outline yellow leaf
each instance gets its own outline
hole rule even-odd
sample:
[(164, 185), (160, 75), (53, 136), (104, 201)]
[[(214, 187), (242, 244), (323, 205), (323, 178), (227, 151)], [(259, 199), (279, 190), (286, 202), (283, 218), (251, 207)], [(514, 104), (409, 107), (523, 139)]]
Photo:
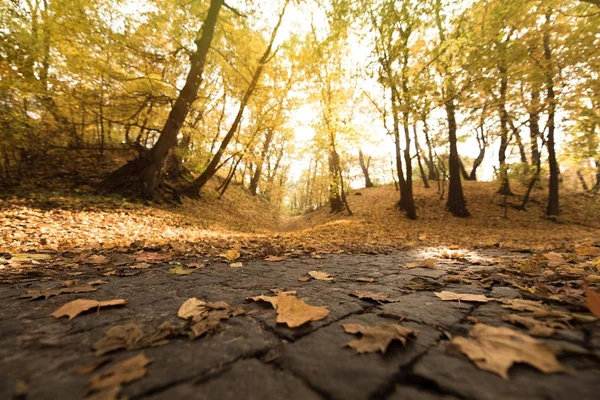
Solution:
[(233, 261), (240, 257), (240, 254), (237, 250), (232, 249), (228, 250), (219, 256), (223, 257), (229, 261)]
[(265, 296), (257, 296), (249, 298), (254, 301), (262, 301), (269, 302), (277, 312), (277, 323), (286, 323), (291, 328), (297, 327), (311, 321), (315, 321), (323, 319), (329, 314), (329, 310), (325, 307), (313, 306), (308, 305), (302, 300), (297, 299), (296, 296), (287, 292), (281, 292), (277, 297)]
[(315, 279), (319, 280), (328, 281), (333, 281), (334, 278), (328, 273), (319, 271), (312, 271), (308, 272), (308, 275)]
[(195, 270), (193, 269), (184, 269), (181, 265), (170, 269), (169, 269), (168, 273), (170, 274), (179, 275), (186, 275), (190, 274)]

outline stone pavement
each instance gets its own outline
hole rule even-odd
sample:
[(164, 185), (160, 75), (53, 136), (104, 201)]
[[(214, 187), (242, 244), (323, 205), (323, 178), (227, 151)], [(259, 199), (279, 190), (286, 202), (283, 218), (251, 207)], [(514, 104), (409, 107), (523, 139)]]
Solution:
[[(523, 364), (512, 367), (509, 380), (479, 369), (449, 344), (449, 337), (468, 334), (474, 317), (485, 324), (519, 329), (502, 321), (499, 315), (505, 312), (497, 302), (478, 304), (441, 301), (432, 292), (442, 290), (508, 298), (522, 297), (521, 290), (506, 286), (488, 288), (472, 285), (444, 283), (444, 277), (461, 270), (488, 271), (496, 268), (491, 259), (502, 254), (490, 251), (479, 253), (468, 261), (440, 260), (435, 269), (421, 268), (404, 269), (400, 265), (424, 259), (423, 253), (413, 251), (382, 255), (328, 255), (322, 259), (300, 257), (278, 262), (246, 261), (243, 268), (231, 268), (224, 262), (213, 262), (189, 275), (170, 275), (168, 262), (158, 263), (134, 276), (103, 276), (99, 268), (91, 265), (79, 267), (76, 278), (82, 281), (101, 278), (107, 281), (96, 292), (58, 295), (42, 301), (19, 298), (26, 290), (58, 287), (61, 280), (74, 279), (66, 270), (50, 276), (4, 281), (0, 287), (0, 399), (82, 399), (87, 395), (90, 376), (143, 351), (150, 360), (147, 375), (123, 386), (120, 395), (132, 399), (284, 399), (288, 400), (327, 399), (353, 400), (370, 399), (490, 399), (600, 399), (600, 325), (598, 321), (558, 332), (546, 342), (560, 351), (559, 360), (570, 369), (569, 373), (545, 374)], [(113, 352), (108, 363), (91, 374), (77, 375), (73, 370), (99, 360), (91, 347), (111, 326), (133, 322), (148, 331), (167, 321), (179, 327), (187, 323), (177, 317), (177, 310), (190, 296), (210, 302), (222, 301), (244, 308), (247, 313), (222, 321), (219, 331), (190, 341), (186, 336), (173, 337), (163, 346)], [(345, 333), (341, 325), (347, 323), (374, 324), (396, 322), (403, 316), (402, 325), (421, 332), (404, 346), (394, 341), (385, 354), (358, 354), (344, 344), (357, 337)], [(310, 305), (327, 306), (331, 312), (327, 318), (293, 329), (275, 323), (276, 313), (269, 304), (248, 302), (248, 296), (271, 295), (274, 288), (293, 290)], [(72, 320), (54, 318), (49, 315), (62, 305), (77, 298), (104, 300), (121, 298), (129, 301), (126, 306), (82, 314)], [(386, 293), (395, 301), (383, 304), (350, 296), (355, 289)], [(299, 282), (298, 277), (312, 270), (321, 270), (334, 275), (334, 282), (314, 280)], [(358, 283), (357, 277), (374, 277), (374, 283)], [(199, 259), (180, 259), (184, 262), (203, 261)]]

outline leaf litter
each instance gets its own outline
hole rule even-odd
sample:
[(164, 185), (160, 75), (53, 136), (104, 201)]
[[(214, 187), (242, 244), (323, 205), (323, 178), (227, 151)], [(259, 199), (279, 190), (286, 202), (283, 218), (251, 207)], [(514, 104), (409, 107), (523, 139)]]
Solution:
[(419, 332), (418, 330), (412, 330), (397, 324), (379, 324), (375, 326), (366, 326), (359, 324), (343, 324), (342, 326), (345, 332), (351, 334), (361, 334), (361, 337), (347, 343), (346, 346), (353, 348), (358, 353), (371, 353), (378, 352), (385, 353), (391, 342), (395, 340), (400, 341), (404, 346), (409, 338), (415, 338)]
[(179, 318), (190, 320), (189, 327), (189, 335), (190, 339), (194, 339), (208, 333), (216, 331), (219, 328), (221, 320), (225, 320), (233, 316), (240, 315), (246, 313), (243, 309), (230, 307), (229, 304), (223, 301), (215, 302), (206, 302), (193, 297), (185, 301), (180, 307), (177, 314)]

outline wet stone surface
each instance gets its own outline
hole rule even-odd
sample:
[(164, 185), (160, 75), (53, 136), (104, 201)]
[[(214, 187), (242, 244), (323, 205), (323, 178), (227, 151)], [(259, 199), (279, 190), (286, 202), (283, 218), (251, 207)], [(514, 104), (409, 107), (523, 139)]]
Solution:
[[(492, 258), (505, 255), (482, 252), (460, 260), (439, 259), (434, 268), (402, 268), (405, 264), (423, 260), (423, 253), (413, 251), (382, 255), (353, 255), (331, 254), (318, 259), (307, 257), (291, 258), (281, 262), (245, 261), (243, 268), (231, 268), (227, 263), (214, 261), (188, 275), (170, 275), (174, 260), (156, 263), (133, 276), (104, 276), (107, 267), (82, 265), (74, 271), (48, 272), (31, 277), (3, 281), (0, 290), (0, 399), (82, 399), (89, 395), (90, 377), (142, 352), (150, 361), (145, 376), (123, 385), (119, 396), (135, 399), (357, 399), (444, 399), (596, 399), (600, 390), (600, 324), (596, 321), (558, 332), (550, 339), (540, 339), (559, 351), (559, 359), (571, 370), (567, 374), (545, 374), (525, 365), (513, 366), (509, 381), (480, 369), (448, 343), (452, 336), (467, 335), (474, 321), (524, 331), (502, 320), (501, 315), (507, 312), (497, 301), (483, 304), (439, 300), (433, 292), (444, 290), (460, 293), (483, 294), (491, 298), (522, 298), (523, 292), (507, 285), (482, 286), (448, 281), (449, 277), (466, 270), (489, 274), (494, 268)], [(73, 370), (101, 360), (92, 347), (113, 325), (135, 323), (148, 333), (167, 321), (182, 331), (186, 323), (177, 317), (177, 309), (190, 297), (212, 302), (225, 301), (231, 306), (244, 308), (245, 313), (222, 321), (216, 332), (191, 340), (185, 335), (176, 335), (160, 346), (114, 351), (96, 371), (78, 375)], [(293, 290), (310, 305), (327, 307), (331, 312), (326, 318), (292, 329), (276, 322), (276, 313), (269, 304), (250, 302), (247, 297), (273, 294), (273, 289)], [(397, 323), (420, 332), (405, 345), (393, 341), (386, 353), (358, 354), (345, 344), (358, 337), (345, 333), (342, 325), (349, 323), (368, 325)], [(71, 320), (49, 316), (57, 308), (75, 299), (126, 299), (128, 305), (84, 313)], [(57, 295), (47, 299), (31, 300), (20, 298), (28, 289), (58, 289), (62, 280), (75, 279), (82, 283), (99, 278), (107, 281), (92, 292)], [(356, 290), (384, 293), (390, 301), (381, 303), (349, 295)], [(313, 270), (331, 273), (334, 281), (298, 281), (299, 277)], [(127, 254), (111, 254), (109, 265), (127, 270), (134, 258)], [(356, 281), (360, 278), (374, 278), (372, 283)]]

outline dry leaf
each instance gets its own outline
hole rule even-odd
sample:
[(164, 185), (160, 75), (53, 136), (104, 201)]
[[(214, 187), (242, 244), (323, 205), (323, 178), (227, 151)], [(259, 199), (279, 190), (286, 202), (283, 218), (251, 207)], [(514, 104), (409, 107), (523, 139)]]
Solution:
[(90, 383), (90, 391), (99, 391), (133, 381), (144, 377), (147, 373), (146, 366), (151, 362), (142, 352), (136, 356), (118, 363), (111, 368), (102, 373), (92, 377)]
[(421, 268), (427, 268), (434, 269), (437, 261), (436, 259), (428, 258), (430, 259), (425, 259), (420, 261), (407, 263), (408, 264), (406, 264), (402, 266), (407, 269), (416, 268), (420, 267)]
[(364, 277), (359, 277), (355, 279), (357, 280), (355, 281), (367, 283), (371, 283), (375, 281), (375, 279), (374, 278)]
[(142, 263), (138, 263), (130, 266), (129, 268), (134, 269), (145, 269), (150, 267), (151, 265), (151, 264), (143, 262)]
[(80, 375), (84, 375), (92, 372), (96, 370), (107, 363), (113, 359), (109, 356), (105, 356), (96, 361), (79, 367), (73, 370), (74, 373)]
[(328, 273), (319, 271), (312, 271), (308, 272), (308, 275), (315, 279), (319, 280), (328, 281), (333, 281), (334, 278)]
[(37, 261), (48, 260), (52, 258), (53, 257), (49, 254), (37, 253), (12, 253), (11, 256), (10, 261), (15, 262), (22, 262)]
[(383, 293), (376, 292), (362, 291), (358, 290), (352, 292), (351, 295), (359, 298), (360, 299), (368, 299), (379, 302), (389, 302), (390, 300), (389, 296), (387, 294)]
[(297, 327), (311, 321), (317, 321), (326, 318), (330, 312), (326, 307), (312, 306), (308, 305), (302, 300), (297, 299), (296, 296), (291, 295), (279, 294), (277, 297), (277, 323), (286, 323), (291, 328)]
[(287, 259), (285, 256), (277, 256), (271, 255), (267, 257), (266, 256), (265, 261), (274, 262), (278, 262), (283, 261)]
[(227, 302), (218, 302), (208, 303), (196, 298), (190, 298), (184, 302), (178, 311), (178, 317), (185, 319), (191, 319), (190, 330), (191, 328), (190, 338), (193, 339), (216, 329), (219, 325), (221, 320), (229, 318), (232, 315), (238, 315), (242, 312), (238, 310), (231, 310)]
[[(209, 303), (205, 302), (194, 297), (193, 297), (186, 300), (180, 307), (177, 314), (179, 318), (186, 319), (191, 319), (196, 315), (201, 314), (214, 307), (210, 306)], [(223, 305), (228, 306), (225, 302), (224, 304), (219, 304), (219, 306)]]
[(581, 246), (578, 246), (574, 248), (576, 254), (583, 256), (600, 256), (600, 248), (594, 246), (585, 245)]
[(242, 262), (235, 262), (237, 263), (232, 263), (228, 265), (232, 268), (242, 268), (243, 266)]
[(329, 314), (329, 310), (325, 307), (313, 306), (308, 305), (302, 300), (297, 299), (295, 295), (282, 292), (277, 297), (267, 296), (257, 296), (249, 298), (254, 301), (262, 301), (269, 302), (277, 312), (277, 323), (286, 323), (291, 328), (297, 327), (311, 321), (315, 321), (323, 319)]
[(136, 262), (158, 262), (170, 259), (172, 256), (167, 254), (163, 254), (150, 252), (143, 252), (138, 255), (135, 259)]
[(585, 278), (586, 282), (590, 283), (591, 284), (596, 284), (600, 283), (600, 275), (590, 274), (592, 275), (589, 275)]
[(486, 303), (489, 299), (484, 295), (466, 294), (462, 294), (446, 291), (440, 292), (434, 292), (436, 296), (445, 301), (454, 301), (477, 302), (481, 302)]
[(68, 316), (70, 321), (72, 319), (81, 313), (96, 307), (99, 308), (103, 307), (118, 306), (126, 304), (128, 301), (121, 299), (102, 301), (82, 299), (78, 299), (65, 304), (51, 314), (51, 315), (57, 318), (64, 316)]
[(190, 274), (195, 270), (193, 269), (184, 269), (181, 265), (173, 268), (170, 268), (168, 272), (169, 274), (180, 275), (186, 275)]
[(563, 256), (561, 254), (554, 252), (549, 252), (542, 255), (548, 260), (548, 266), (551, 267), (556, 267), (565, 264), (565, 260)]
[(200, 269), (205, 268), (205, 264), (199, 263), (190, 263), (185, 265), (189, 268), (193, 268)]
[(70, 287), (76, 285), (78, 281), (76, 280), (64, 280), (66, 281), (62, 281), (61, 284), (62, 287)]
[(500, 302), (503, 303), (502, 308), (512, 309), (518, 311), (525, 311), (533, 313), (533, 316), (559, 319), (564, 321), (568, 321), (572, 319), (572, 317), (569, 313), (560, 311), (553, 310), (547, 306), (543, 305), (541, 302), (521, 299), (499, 299)]
[(406, 345), (407, 338), (412, 337), (416, 337), (418, 331), (409, 329), (397, 324), (379, 324), (373, 327), (356, 324), (342, 324), (346, 333), (355, 334), (360, 333), (361, 337), (346, 344), (358, 353), (371, 353), (379, 351), (385, 353), (389, 345), (393, 340), (397, 340)]
[(552, 351), (542, 343), (528, 335), (506, 328), (493, 327), (483, 324), (476, 324), (470, 331), (470, 338), (460, 337), (453, 338), (451, 342), (480, 368), (497, 374), (503, 378), (508, 380), (508, 372), (513, 363), (526, 363), (546, 373), (567, 371), (565, 367), (559, 363)]
[(588, 287), (586, 290), (586, 305), (587, 307), (595, 316), (600, 318), (600, 294), (596, 293), (592, 288)]
[(84, 399), (88, 400), (119, 400), (118, 396), (121, 389), (121, 385), (115, 385), (106, 389), (93, 393), (89, 395)]
[(126, 349), (132, 347), (141, 341), (144, 336), (142, 329), (136, 324), (132, 323), (114, 326), (107, 330), (104, 337), (93, 344), (92, 347), (95, 351), (96, 355), (103, 355), (118, 349)]
[(307, 275), (303, 275), (297, 278), (298, 280), (298, 281), (302, 282), (306, 282), (310, 280), (311, 278), (310, 276), (306, 274)]
[(219, 255), (222, 257), (228, 260), (229, 261), (234, 261), (238, 258), (240, 257), (240, 253), (236, 250), (231, 249), (229, 250), (228, 250), (224, 253)]
[(96, 291), (97, 289), (89, 285), (83, 285), (77, 286), (65, 287), (57, 289), (31, 290), (27, 290), (27, 293), (21, 296), (21, 298), (29, 298), (32, 300), (42, 297), (46, 299), (50, 297), (55, 296), (62, 294), (75, 293), (80, 293)]
[(93, 286), (105, 284), (108, 282), (106, 281), (101, 279), (97, 279), (95, 280), (94, 280), (87, 282), (87, 285)]
[(502, 319), (513, 324), (522, 326), (528, 329), (529, 334), (533, 336), (542, 337), (548, 337), (552, 336), (555, 332), (555, 328), (562, 328), (560, 329), (568, 328), (564, 324), (556, 322), (552, 322), (546, 323), (542, 321), (537, 320), (532, 317), (518, 315), (516, 314), (502, 314)]
[(90, 264), (104, 264), (108, 262), (108, 258), (102, 255), (93, 255), (89, 257), (84, 261)]

